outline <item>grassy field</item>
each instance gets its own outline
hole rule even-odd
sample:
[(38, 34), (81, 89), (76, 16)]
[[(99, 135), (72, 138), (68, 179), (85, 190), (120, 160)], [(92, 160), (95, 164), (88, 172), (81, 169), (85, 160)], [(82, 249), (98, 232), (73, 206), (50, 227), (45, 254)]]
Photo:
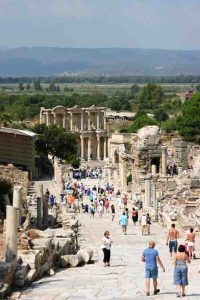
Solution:
[[(60, 88), (60, 92), (52, 92), (48, 91), (49, 84), (42, 84), (43, 91), (38, 93), (53, 94), (61, 94), (70, 95), (74, 93), (84, 94), (88, 94), (101, 93), (108, 95), (106, 96), (111, 96), (116, 93), (119, 92), (129, 92), (132, 85), (133, 84), (90, 84), (92, 83), (84, 84), (77, 84), (71, 83), (73, 84), (61, 83), (63, 84), (58, 84)], [(191, 87), (191, 84), (164, 84), (160, 86), (162, 86), (165, 92), (170, 94), (172, 93), (183, 92), (187, 91), (187, 89)], [(18, 84), (0, 84), (0, 91), (7, 93), (19, 93), (21, 94), (26, 93), (31, 94), (36, 92), (33, 88), (33, 86), (31, 90), (27, 92), (26, 90), (22, 92), (19, 91)], [(65, 91), (64, 88), (66, 87), (69, 89), (73, 89), (70, 91)], [(138, 86), (143, 87), (144, 85), (145, 84), (141, 84)]]

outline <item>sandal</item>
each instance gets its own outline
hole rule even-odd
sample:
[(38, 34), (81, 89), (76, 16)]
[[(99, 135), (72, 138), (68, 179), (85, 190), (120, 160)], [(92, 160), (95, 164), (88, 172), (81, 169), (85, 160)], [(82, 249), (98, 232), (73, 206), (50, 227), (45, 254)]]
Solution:
[(150, 292), (146, 292), (146, 296), (150, 296)]
[(154, 295), (157, 295), (160, 291), (160, 289), (156, 289), (154, 292)]

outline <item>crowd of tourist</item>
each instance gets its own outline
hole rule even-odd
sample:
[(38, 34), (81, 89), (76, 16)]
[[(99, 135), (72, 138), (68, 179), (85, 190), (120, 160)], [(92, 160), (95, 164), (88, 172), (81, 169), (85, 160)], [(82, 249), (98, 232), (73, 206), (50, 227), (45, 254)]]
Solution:
[[(128, 229), (129, 221), (131, 218), (133, 226), (140, 226), (141, 230), (141, 235), (147, 236), (151, 235), (151, 225), (152, 221), (149, 213), (142, 209), (142, 204), (140, 201), (131, 208), (128, 199), (127, 194), (123, 193), (118, 189), (114, 189), (114, 185), (103, 181), (102, 176), (102, 169), (79, 170), (80, 173), (78, 179), (65, 183), (63, 194), (61, 198), (57, 201), (56, 197), (50, 193), (47, 188), (45, 193), (49, 198), (49, 203), (50, 209), (57, 208), (58, 205), (66, 205), (69, 207), (77, 208), (84, 213), (86, 213), (91, 220), (97, 217), (101, 219), (106, 215), (106, 217), (111, 216), (111, 222), (118, 222), (122, 229), (122, 234), (126, 235)], [(169, 248), (170, 257), (173, 259), (174, 267), (174, 272), (173, 277), (174, 283), (177, 287), (177, 297), (185, 297), (185, 288), (188, 284), (188, 264), (191, 263), (191, 260), (196, 258), (195, 253), (195, 233), (193, 228), (190, 228), (186, 235), (185, 243), (181, 245), (178, 244), (178, 240), (180, 236), (179, 232), (176, 228), (175, 224), (172, 224), (167, 234), (166, 244)], [(146, 295), (150, 297), (150, 279), (153, 280), (154, 295), (156, 295), (161, 291), (158, 287), (158, 265), (165, 273), (165, 268), (159, 255), (159, 251), (155, 247), (155, 242), (150, 240), (148, 248), (146, 248), (142, 254), (141, 259), (145, 264)], [(111, 249), (113, 242), (110, 236), (110, 232), (106, 230), (103, 235), (101, 248), (103, 252), (103, 262), (105, 267), (110, 267), (111, 253)], [(92, 179), (98, 179), (92, 184), (92, 180), (81, 180), (86, 177)], [(116, 212), (120, 212), (118, 218), (116, 218)]]
[(89, 169), (84, 168), (75, 170), (73, 170), (73, 178), (79, 180), (89, 178), (97, 179), (101, 179), (102, 177), (102, 168), (98, 167), (94, 168), (87, 168)]

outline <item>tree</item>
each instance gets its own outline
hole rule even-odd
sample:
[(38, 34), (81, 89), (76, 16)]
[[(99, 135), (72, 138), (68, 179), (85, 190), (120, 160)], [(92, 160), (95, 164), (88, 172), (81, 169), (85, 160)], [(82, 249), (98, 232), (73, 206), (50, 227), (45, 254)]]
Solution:
[(178, 130), (178, 125), (177, 118), (173, 117), (175, 118), (171, 118), (162, 123), (161, 127), (166, 133), (170, 133)]
[(197, 84), (196, 87), (195, 87), (197, 92), (200, 92), (200, 84)]
[(11, 119), (10, 115), (6, 113), (1, 113), (0, 116), (0, 125), (4, 125), (2, 126), (7, 127), (8, 125), (8, 124), (12, 122)]
[(138, 85), (137, 84), (133, 84), (131, 87), (131, 94), (134, 96), (136, 96), (138, 93), (140, 89)]
[(144, 87), (140, 93), (138, 98), (139, 102), (139, 109), (146, 110), (148, 110), (157, 109), (163, 101), (164, 97), (164, 93), (162, 87), (158, 85), (150, 83), (145, 86)]
[(40, 80), (36, 80), (38, 81), (34, 81), (33, 85), (35, 90), (38, 91), (42, 91), (42, 88)]
[(200, 143), (200, 93), (197, 93), (189, 100), (185, 102), (184, 103), (182, 107), (182, 117), (180, 118), (179, 125), (179, 130), (180, 134), (184, 137), (185, 140), (190, 141), (196, 142)]
[(156, 121), (160, 122), (167, 121), (165, 120), (169, 119), (169, 117), (165, 110), (161, 107), (157, 108), (154, 112), (154, 117)]
[(138, 117), (134, 118), (134, 120), (132, 124), (128, 129), (128, 132), (137, 132), (137, 130), (143, 127), (150, 125), (158, 125), (157, 121), (151, 118), (146, 115), (139, 115)]
[(28, 83), (26, 85), (26, 90), (29, 91), (31, 90), (31, 85), (32, 84)]
[(22, 82), (21, 81), (18, 85), (20, 91), (24, 91), (24, 86)]
[(78, 137), (75, 133), (71, 133), (66, 131), (62, 128), (60, 128), (56, 125), (50, 125), (48, 128), (47, 126), (43, 124), (36, 125), (31, 129), (35, 132), (39, 134), (38, 138), (36, 142), (36, 150), (38, 155), (41, 155), (48, 156), (50, 153), (54, 158), (55, 156), (61, 159), (66, 160), (70, 164), (72, 160), (75, 164), (75, 158), (77, 163), (78, 155)]

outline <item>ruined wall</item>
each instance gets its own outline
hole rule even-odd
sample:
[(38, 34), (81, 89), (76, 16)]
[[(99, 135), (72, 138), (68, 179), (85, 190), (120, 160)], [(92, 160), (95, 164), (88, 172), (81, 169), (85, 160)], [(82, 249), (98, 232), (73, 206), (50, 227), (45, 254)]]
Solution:
[(22, 198), (25, 202), (28, 191), (29, 180), (28, 177), (28, 172), (19, 170), (11, 164), (6, 165), (8, 166), (0, 165), (0, 178), (6, 179), (7, 180), (11, 182), (12, 186), (17, 185), (21, 185), (23, 186), (22, 193)]

